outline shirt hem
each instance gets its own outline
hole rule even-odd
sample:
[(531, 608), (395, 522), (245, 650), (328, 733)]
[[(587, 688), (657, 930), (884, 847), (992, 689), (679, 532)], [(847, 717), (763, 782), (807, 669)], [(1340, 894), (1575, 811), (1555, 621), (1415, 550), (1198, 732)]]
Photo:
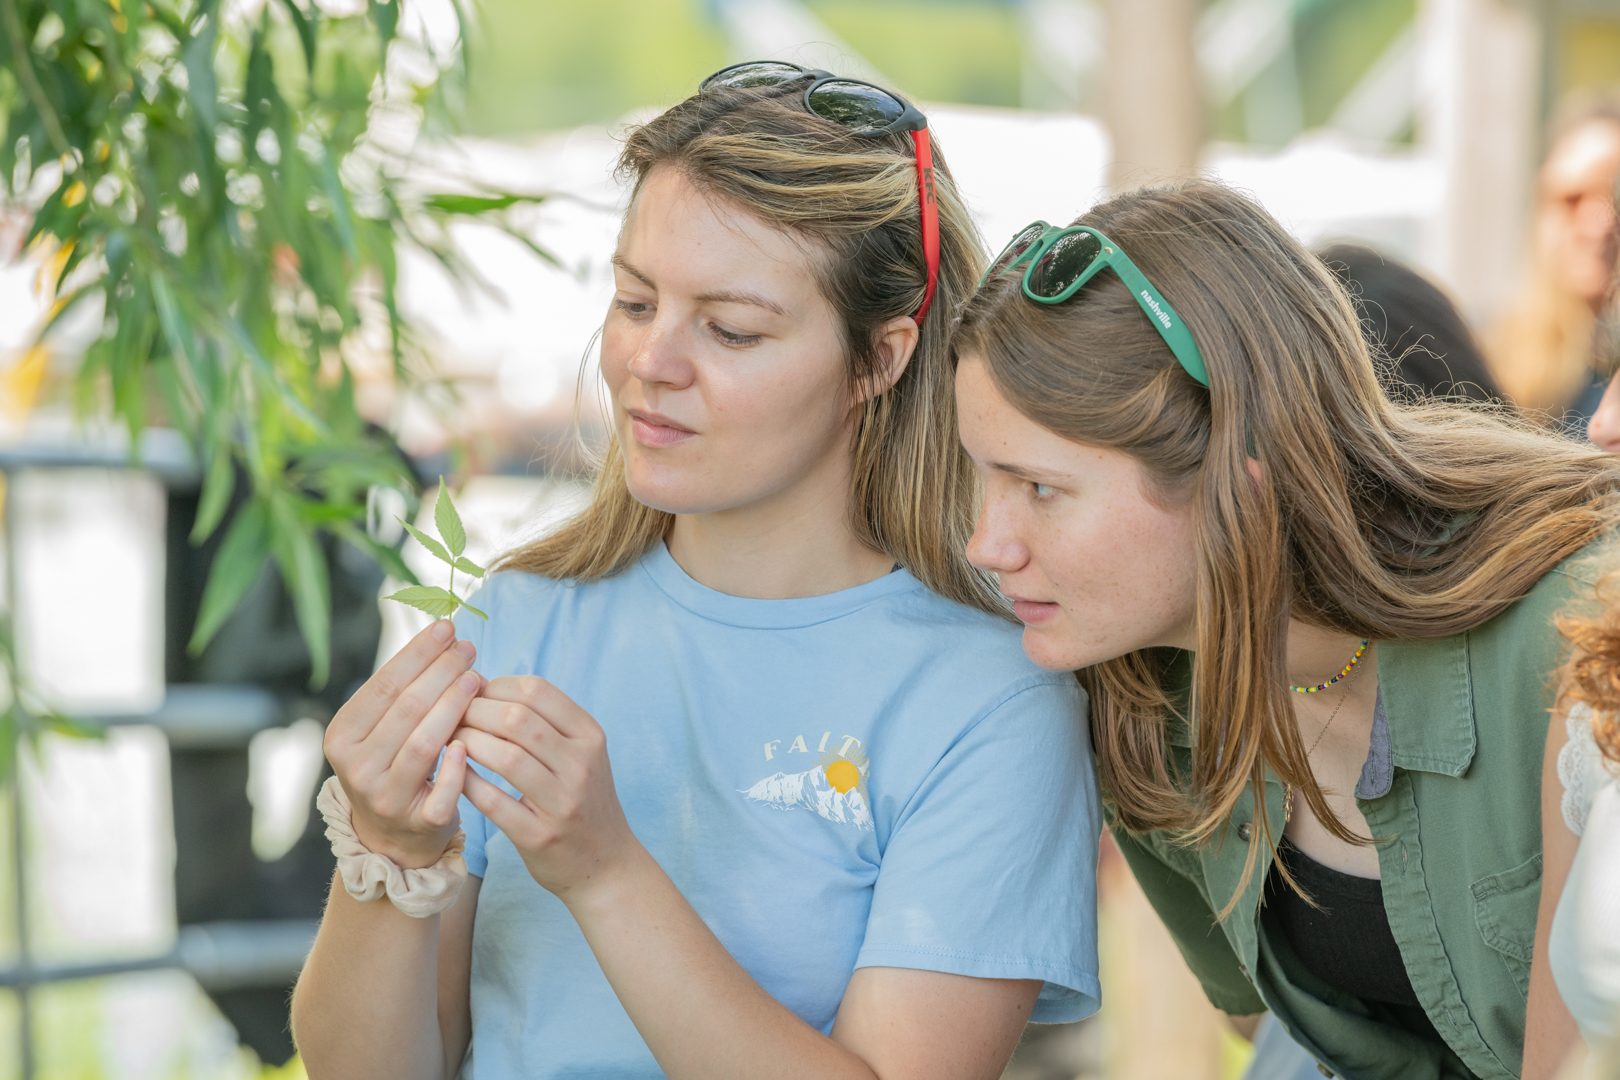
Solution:
[(1101, 990), (1097, 975), (1064, 965), (1049, 963), (1029, 958), (1009, 957), (940, 948), (891, 946), (862, 948), (854, 967), (892, 967), (939, 972), (981, 978), (1020, 979), (1040, 979), (1045, 984), (1029, 1020), (1039, 1023), (1068, 1023), (1080, 1020), (1096, 1012), (1100, 1004)]

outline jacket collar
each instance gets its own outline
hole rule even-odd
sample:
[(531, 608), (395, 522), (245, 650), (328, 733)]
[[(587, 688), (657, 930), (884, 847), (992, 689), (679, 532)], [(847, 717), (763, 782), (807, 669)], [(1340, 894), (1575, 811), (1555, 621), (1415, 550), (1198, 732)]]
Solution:
[[(1395, 767), (1461, 777), (1466, 772), (1477, 747), (1466, 633), (1439, 639), (1377, 642), (1377, 663)], [(1182, 652), (1167, 666), (1165, 684), (1174, 704), (1188, 716), (1192, 673), (1192, 653)], [(1193, 744), (1192, 725), (1173, 715), (1167, 720), (1166, 741), (1171, 747), (1190, 748)]]
[(1378, 643), (1378, 667), (1394, 765), (1402, 769), (1432, 772), (1459, 778), (1466, 772), (1478, 747), (1468, 657), (1468, 633), (1438, 639), (1386, 641)]

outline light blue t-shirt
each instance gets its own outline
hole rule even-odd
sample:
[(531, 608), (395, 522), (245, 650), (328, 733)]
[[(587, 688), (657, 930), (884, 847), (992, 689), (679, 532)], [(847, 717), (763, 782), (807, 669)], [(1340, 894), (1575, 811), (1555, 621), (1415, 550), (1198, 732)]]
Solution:
[[(1067, 1023), (1098, 1007), (1095, 875), (1101, 815), (1081, 692), (1069, 674), (1043, 672), (1025, 658), (1017, 627), (939, 597), (904, 571), (829, 596), (775, 601), (730, 597), (691, 580), (660, 543), (632, 569), (602, 582), (572, 584), (520, 573), (494, 574), (474, 600), (490, 621), (459, 613), (457, 631), (480, 649), (475, 666), (486, 677), (534, 674), (548, 679), (594, 716), (604, 729), (616, 788), (631, 828), (730, 953), (765, 989), (809, 1024), (828, 1033), (854, 969), (883, 966), (1045, 982), (1033, 1019)], [(462, 1075), (480, 1080), (569, 1077), (656, 1078), (663, 1074), (616, 997), (568, 910), (531, 878), (510, 842), (463, 797), (468, 871), (483, 878), (472, 941), (472, 1053)]]

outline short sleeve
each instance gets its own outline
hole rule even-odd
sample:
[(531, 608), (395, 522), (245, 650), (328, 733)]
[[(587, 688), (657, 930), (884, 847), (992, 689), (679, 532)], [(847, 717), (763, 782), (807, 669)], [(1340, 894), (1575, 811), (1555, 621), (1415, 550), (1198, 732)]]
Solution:
[(1603, 767), (1603, 755), (1596, 743), (1592, 727), (1594, 711), (1584, 702), (1577, 702), (1568, 712), (1566, 718), (1567, 741), (1560, 750), (1556, 762), (1557, 773), (1563, 787), (1560, 806), (1563, 818), (1570, 831), (1577, 837), (1583, 834), (1592, 803), (1597, 792), (1608, 779)]
[(1042, 675), (1016, 686), (945, 753), (899, 818), (883, 852), (865, 936), (855, 967), (892, 967), (938, 971), (981, 978), (1040, 979), (1044, 984), (1030, 1019), (1045, 1023), (1073, 1022), (1098, 1008), (1096, 871), (1101, 812), (1087, 732), (1084, 694), (1073, 681)]
[(1267, 1006), (1243, 973), (1239, 959), (1216, 924), (1213, 912), (1195, 882), (1161, 860), (1148, 846), (1116, 825), (1111, 832), (1140, 887), (1166, 928), (1212, 1005), (1231, 1015), (1251, 1015), (1265, 1011)]

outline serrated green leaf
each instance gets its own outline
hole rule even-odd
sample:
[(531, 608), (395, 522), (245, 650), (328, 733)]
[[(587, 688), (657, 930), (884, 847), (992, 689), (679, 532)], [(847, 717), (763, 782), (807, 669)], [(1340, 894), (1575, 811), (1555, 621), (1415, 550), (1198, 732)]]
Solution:
[(458, 557), (454, 563), (454, 567), (477, 578), (481, 579), (485, 576), (486, 570), (465, 557)]
[(390, 595), (385, 599), (396, 601), (421, 610), (437, 618), (449, 617), (462, 603), (457, 597), (444, 588), (425, 586), (411, 586)]
[(235, 488), (235, 472), (233, 459), (228, 447), (218, 446), (213, 458), (209, 463), (190, 540), (193, 545), (200, 545), (210, 537), (222, 519)]
[(206, 585), (193, 635), (187, 652), (194, 657), (200, 654), (258, 577), (270, 555), (268, 510), (264, 502), (256, 499), (245, 506), (232, 523), (216, 556)]
[(436, 558), (449, 565), (455, 565), (452, 557), (439, 542), (434, 539), (401, 518), (396, 518), (414, 539)]
[(459, 601), (459, 606), (487, 621), (488, 617), (486, 613), (464, 601)]
[(462, 521), (451, 500), (447, 486), (442, 476), (440, 476), (439, 491), (435, 507), (435, 524), (450, 554), (459, 557), (464, 553), (466, 542), (466, 534)]

